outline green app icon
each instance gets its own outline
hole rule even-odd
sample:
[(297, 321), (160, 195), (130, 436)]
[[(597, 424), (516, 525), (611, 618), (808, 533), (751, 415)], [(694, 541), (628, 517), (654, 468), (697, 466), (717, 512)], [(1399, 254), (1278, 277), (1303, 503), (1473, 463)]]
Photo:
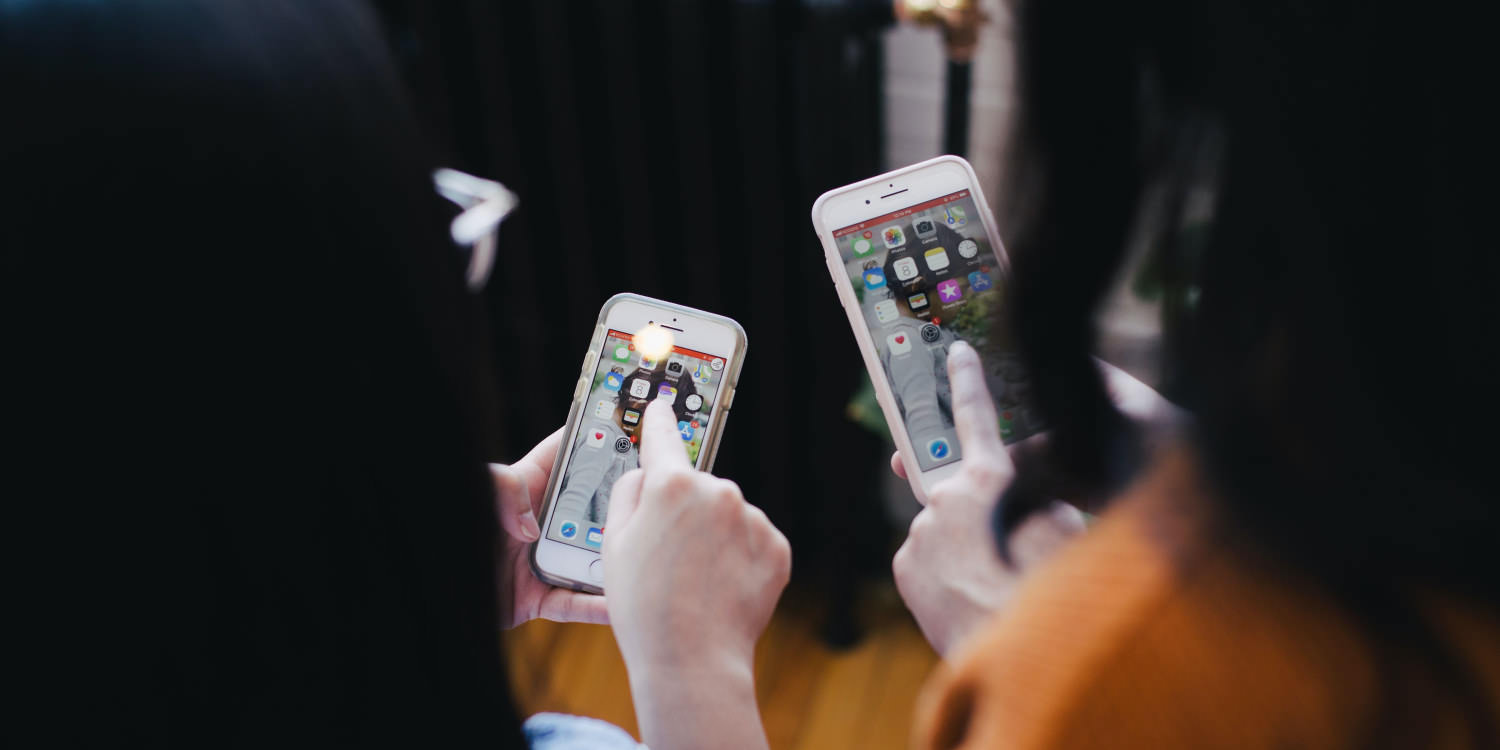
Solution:
[(873, 245), (870, 239), (859, 235), (855, 235), (852, 244), (853, 253), (855, 257), (863, 257), (869, 255), (873, 250)]

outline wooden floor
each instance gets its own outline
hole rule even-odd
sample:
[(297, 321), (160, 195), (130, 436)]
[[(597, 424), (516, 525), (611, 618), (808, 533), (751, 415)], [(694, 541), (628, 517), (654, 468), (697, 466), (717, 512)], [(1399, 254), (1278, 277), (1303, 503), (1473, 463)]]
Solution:
[[(918, 691), (938, 660), (891, 589), (867, 596), (861, 620), (867, 627), (865, 637), (849, 650), (833, 651), (823, 645), (816, 632), (821, 620), (815, 605), (784, 600), (757, 648), (756, 680), (760, 709), (772, 750), (908, 747), (912, 713)], [(507, 633), (504, 638), (517, 699), (524, 716), (539, 711), (557, 711), (591, 716), (615, 723), (639, 738), (623, 663), (608, 627), (535, 621)]]

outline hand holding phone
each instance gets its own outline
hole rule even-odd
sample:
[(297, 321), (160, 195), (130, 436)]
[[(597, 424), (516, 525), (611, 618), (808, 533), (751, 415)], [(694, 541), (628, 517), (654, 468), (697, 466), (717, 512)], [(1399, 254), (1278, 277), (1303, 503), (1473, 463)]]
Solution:
[(1011, 538), (1014, 565), (1002, 561), (994, 552), (991, 518), (996, 502), (1014, 474), (1014, 468), (1002, 441), (995, 407), (986, 386), (981, 361), (971, 346), (959, 341), (950, 348), (947, 364), (957, 436), (967, 455), (957, 471), (928, 488), (928, 503), (914, 518), (907, 537), (892, 562), (897, 588), (932, 647), (944, 655), (1005, 605), (1028, 568), (1050, 557), (1064, 542), (1085, 530), (1081, 513), (1071, 506), (1058, 502), (1049, 512), (1033, 515)]
[(533, 619), (545, 619), (560, 622), (608, 623), (608, 615), (603, 597), (552, 586), (533, 576), (527, 561), (529, 548), (540, 536), (538, 521), (542, 508), (543, 494), (565, 430), (559, 429), (538, 444), (524, 457), (510, 465), (492, 464), (490, 468), (496, 491), (496, 508), (503, 531), (499, 555), (502, 562), (498, 574), (505, 628), (512, 628)]

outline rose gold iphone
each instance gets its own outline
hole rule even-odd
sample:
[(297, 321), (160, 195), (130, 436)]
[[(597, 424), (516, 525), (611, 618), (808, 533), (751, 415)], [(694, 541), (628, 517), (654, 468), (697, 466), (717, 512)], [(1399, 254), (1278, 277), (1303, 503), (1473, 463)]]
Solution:
[(946, 369), (946, 351), (952, 342), (962, 339), (975, 347), (986, 366), (988, 385), (995, 398), (1002, 437), (1009, 444), (1043, 428), (1036, 414), (1026, 407), (1028, 380), (999, 315), (1005, 292), (1006, 257), (995, 223), (970, 164), (957, 156), (944, 156), (824, 193), (812, 207), (812, 221), (820, 239), (839, 299), (845, 310), (917, 499), (925, 503), (928, 487), (957, 471), (964, 457), (955, 432)]

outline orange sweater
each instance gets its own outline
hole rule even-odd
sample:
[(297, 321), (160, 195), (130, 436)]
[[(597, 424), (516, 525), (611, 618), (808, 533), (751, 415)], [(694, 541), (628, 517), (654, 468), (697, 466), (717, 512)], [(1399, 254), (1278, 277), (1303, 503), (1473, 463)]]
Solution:
[[(1313, 589), (1262, 570), (1207, 542), (1204, 493), (1188, 456), (1173, 453), (1162, 460), (1085, 536), (1031, 576), (1009, 606), (941, 668), (924, 692), (914, 736), (918, 748), (1358, 748), (1379, 739), (1417, 747), (1478, 747), (1451, 694), (1431, 685), (1380, 678), (1381, 649), (1352, 618)], [(1472, 608), (1445, 602), (1430, 609), (1442, 633), (1477, 679), (1480, 699), (1493, 722), (1500, 722), (1500, 623)]]

